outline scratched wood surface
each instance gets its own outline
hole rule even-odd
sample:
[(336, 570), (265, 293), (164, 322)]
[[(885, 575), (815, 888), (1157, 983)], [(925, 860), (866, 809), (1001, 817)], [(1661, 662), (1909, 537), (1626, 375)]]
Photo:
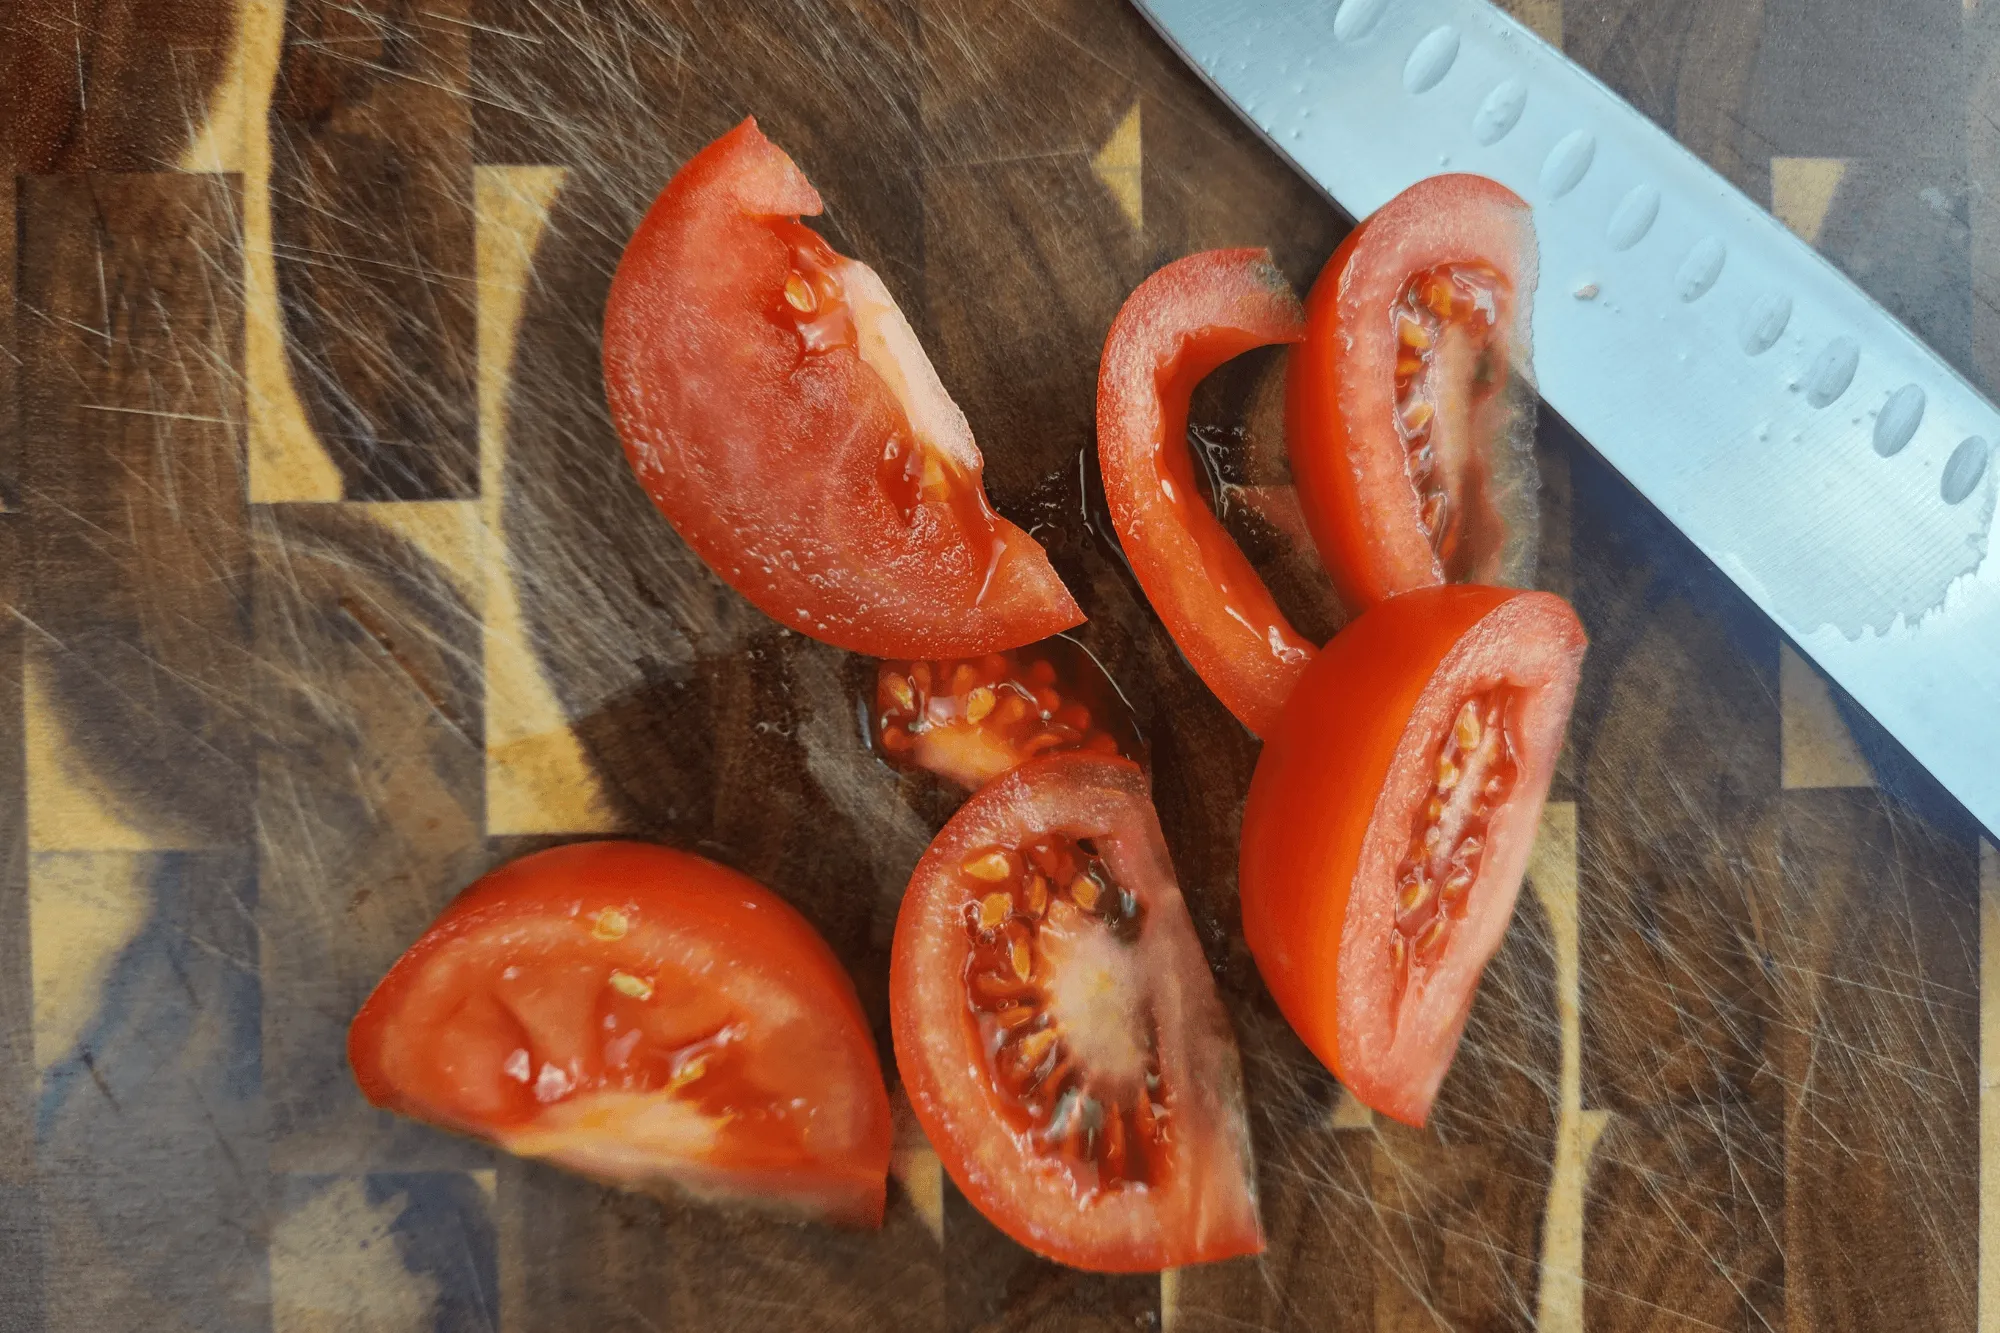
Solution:
[[(1198, 247), (1262, 243), (1304, 285), (1348, 226), (1212, 101), (1120, 0), (16, 0), (0, 6), (0, 207), (0, 759), (0, 1331), (124, 1330), (1205, 1329), (2000, 1329), (2000, 1007), (2000, 856), (1720, 575), (1557, 422), (1542, 427), (1542, 583), (1573, 598), (1594, 639), (1568, 749), (1521, 904), (1427, 1132), (1375, 1120), (1306, 1055), (1263, 992), (1236, 930), (1234, 839), (1256, 748), (1184, 667), (1116, 556), (1091, 459), (1095, 354), (1122, 295), (1159, 263)], [(1177, 867), (1242, 1043), (1270, 1249), (1263, 1258), (1144, 1278), (1092, 1278), (1033, 1259), (971, 1210), (906, 1124), (884, 1231), (850, 1235), (619, 1195), (368, 1109), (344, 1068), (343, 1027), (376, 978), (458, 888), (491, 864), (553, 841), (618, 831), (702, 850), (766, 881), (808, 915), (849, 965), (886, 1053), (885, 956), (901, 886), (952, 798), (869, 759), (852, 719), (864, 662), (780, 631), (715, 581), (652, 513), (618, 455), (600, 400), (597, 317), (624, 235), (681, 160), (750, 111), (820, 185), (834, 243), (874, 265), (907, 310), (983, 444), (995, 504), (1038, 534), (1092, 619), (1080, 633), (1136, 702)], [(1978, 0), (1513, 0), (1513, 8), (1796, 228), (1992, 393), (2000, 387), (2000, 6)], [(1234, 529), (1313, 633), (1340, 623), (1324, 583), (1236, 489), (1284, 481), (1267, 409), (1274, 359), (1253, 357), (1204, 388), (1195, 413)]]

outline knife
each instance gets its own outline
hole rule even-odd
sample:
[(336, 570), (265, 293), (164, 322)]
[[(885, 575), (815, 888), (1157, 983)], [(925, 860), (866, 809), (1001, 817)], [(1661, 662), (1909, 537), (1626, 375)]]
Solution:
[(2000, 559), (1992, 554), (2000, 414), (1940, 358), (1817, 253), (1590, 74), (1483, 0), (1135, 0), (1160, 33), (1276, 150), (1353, 217), (1363, 218), (1419, 178), (1445, 171), (1471, 171), (1503, 182), (1531, 204), (1541, 250), (1541, 281), (1532, 312), (1537, 385), (1544, 399), (1723, 570), (1792, 640), (1909, 750), (1991, 832), (2000, 826)]

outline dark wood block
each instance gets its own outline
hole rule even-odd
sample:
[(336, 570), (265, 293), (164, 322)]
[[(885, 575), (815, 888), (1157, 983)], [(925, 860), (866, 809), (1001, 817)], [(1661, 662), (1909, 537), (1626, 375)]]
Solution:
[(170, 169), (203, 125), (216, 89), (226, 70), (240, 7), (228, 0), (185, 0), (167, 5), (140, 0), (101, 0), (82, 9), (66, 0), (14, 0), (0, 15), (0, 68), (6, 69), (7, 111), (0, 138), (12, 144), (11, 161), (19, 172), (152, 171)]
[[(252, 720), (247, 716), (248, 558), (244, 537), (242, 410), (237, 368), (242, 322), (239, 288), (228, 261), (236, 251), (238, 203), (231, 181), (210, 175), (96, 175), (22, 178), (20, 207), (21, 423), (31, 448), (25, 489), (33, 578), (27, 601), (35, 656), (80, 774), (72, 774), (155, 847), (242, 846), (248, 841)], [(83, 846), (58, 827), (44, 834), (58, 846)]]
[(1384, 1123), (1377, 1128), (1372, 1174), (1376, 1245), (1375, 1328), (1391, 1333), (1438, 1327), (1471, 1330), (1527, 1329), (1534, 1326), (1537, 1297), (1539, 1219), (1546, 1190), (1546, 1163), (1496, 1147), (1441, 1144), (1429, 1136)]
[(489, 865), (483, 835), (484, 749), (481, 741), (480, 626), (475, 612), (439, 564), (370, 516), (371, 505), (299, 505), (260, 509), (253, 531), (256, 562), (256, 648), (264, 682), (257, 697), (266, 730), (255, 801), (262, 890), (259, 918), (265, 936), (263, 1049), (274, 1158), (283, 1169), (316, 1172), (435, 1169), (478, 1165), (490, 1159), (485, 1149), (372, 1109), (362, 1099), (344, 1059), (346, 1026), (381, 976), (446, 903)]
[(1762, 0), (1754, 77), (1738, 114), (1758, 126), (1776, 155), (1861, 158), (1888, 161), (1944, 158), (1961, 162), (1966, 132), (1967, 65), (1959, 57), (1968, 9), (1958, 0), (1910, 0), (1890, 10), (1864, 0)]
[(1870, 790), (1789, 791), (1784, 798), (1783, 842), (1787, 908), (1777, 935), (1786, 1011), (1785, 1270), (1788, 1318), (1798, 1326), (1829, 1330), (1969, 1330), (1975, 1326), (1979, 1227), (1979, 1022), (1980, 940), (1977, 850), (1968, 827), (1932, 824)]
[(37, 1152), (48, 1228), (44, 1295), (50, 1331), (175, 1327), (248, 1332), (269, 1328), (264, 1223), (268, 1184), (259, 1052), (260, 990), (255, 859), (245, 850), (133, 854), (38, 853), (53, 864), (34, 872), (85, 876), (101, 884), (114, 874), (130, 875), (116, 890), (138, 893), (145, 922), (111, 964), (99, 990), (99, 1004), (71, 1051), (48, 1064), (41, 1083)]
[[(36, 1090), (38, 1083), (34, 1048), (21, 679), (23, 625), (11, 614), (0, 621), (0, 1309), (12, 1323), (0, 1323), (10, 1333), (38, 1333), (41, 1328), (46, 1232), (35, 1153)], [(22, 583), (21, 544), (23, 517), (0, 517), (0, 605), (17, 605)]]
[(585, 1327), (631, 1333), (666, 1328), (869, 1330), (888, 1327), (931, 1333), (946, 1327), (946, 1264), (931, 1236), (893, 1185), (884, 1232), (853, 1232), (776, 1220), (746, 1213), (613, 1191), (539, 1164), (506, 1159), (499, 1172), (502, 1225), (516, 1227), (520, 1271), (503, 1272), (502, 1282), (524, 1327)]
[(17, 263), (16, 175), (9, 169), (0, 180), (0, 510), (17, 510), (21, 502), (20, 487), (24, 459), (18, 393), (18, 365), (21, 354), (15, 331), (15, 290)]
[(1771, 951), (1785, 901), (1779, 870), (1779, 741), (1775, 634), (1734, 589), (1592, 454), (1572, 456), (1574, 530), (1576, 606), (1593, 638), (1570, 734), (1578, 792), (1583, 1106), (1617, 1113), (1597, 1153), (1586, 1211), (1586, 1310), (1592, 1328), (1652, 1327), (1655, 1317), (1711, 1318), (1724, 1328), (1751, 1326), (1779, 1300), (1782, 1266), (1785, 1099), (1775, 1062), (1784, 1017)]
[(1563, 50), (1754, 199), (1768, 198), (1768, 159), (1777, 150), (1770, 127), (1761, 126), (1745, 115), (1758, 65), (1764, 3), (1723, 0), (1566, 0), (1562, 12)]
[(1786, 1326), (1785, 1158), (1781, 1127), (1757, 1107), (1716, 1102), (1702, 1105), (1677, 1105), (1613, 1116), (1592, 1158), (1585, 1202), (1584, 1326), (1595, 1331), (1721, 1329), (1748, 1333)]
[(289, 6), (283, 59), (271, 114), (273, 237), (292, 377), (316, 433), (341, 472), (347, 499), (435, 499), (468, 497), (477, 491), (475, 322), (470, 109), (466, 99), (470, 0), (419, 9), (386, 1), (366, 6), (308, 3)]
[(977, 168), (1024, 160), (1087, 160), (1098, 151), (1138, 97), (1133, 54), (1145, 26), (1135, 11), (1085, 0), (927, 0), (921, 9), (923, 74), (921, 110), (926, 147), (935, 165)]

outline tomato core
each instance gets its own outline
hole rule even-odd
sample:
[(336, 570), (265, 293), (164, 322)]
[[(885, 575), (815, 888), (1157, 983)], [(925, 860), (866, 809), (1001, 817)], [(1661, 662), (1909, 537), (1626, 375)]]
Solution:
[(1139, 758), (1143, 750), (1135, 724), (1115, 686), (1086, 651), (1062, 639), (1039, 646), (961, 661), (884, 661), (878, 665), (871, 704), (870, 738), (879, 753), (895, 766), (927, 769), (972, 789), (1036, 755), (1077, 750)]
[(1453, 263), (1413, 276), (1391, 314), (1397, 341), (1395, 376), (1395, 426), (1404, 447), (1407, 470), (1419, 502), (1419, 517), (1432, 549), (1447, 571), (1467, 563), (1466, 552), (1504, 540), (1504, 533), (1474, 530), (1491, 507), (1482, 501), (1489, 482), (1482, 445), (1492, 432), (1482, 421), (1505, 387), (1505, 351), (1496, 347), (1504, 280), (1490, 265)]
[(1399, 1002), (1412, 981), (1443, 959), (1454, 924), (1466, 917), (1494, 813), (1507, 803), (1518, 778), (1519, 764), (1507, 723), (1516, 691), (1498, 685), (1464, 700), (1441, 744), (1428, 797), (1421, 806), (1407, 850), (1397, 869), (1398, 894), (1391, 946), (1395, 999)]
[(1018, 849), (989, 848), (966, 859), (959, 871), (974, 894), (964, 916), (970, 948), (963, 972), (968, 1021), (974, 1025), (990, 1079), (1010, 1128), (1040, 1155), (1063, 1165), (1080, 1197), (1157, 1182), (1163, 1173), (1168, 1129), (1150, 1015), (1125, 1006), (1144, 990), (1132, 948), (1141, 926), (1141, 906), (1087, 843), (1052, 834)]

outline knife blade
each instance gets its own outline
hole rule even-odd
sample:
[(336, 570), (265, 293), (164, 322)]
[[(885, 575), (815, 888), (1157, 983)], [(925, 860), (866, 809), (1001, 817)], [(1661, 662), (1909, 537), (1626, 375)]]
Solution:
[(1538, 388), (1548, 403), (1759, 605), (1792, 640), (1909, 750), (1990, 832), (2000, 826), (2000, 561), (1992, 556), (2000, 414), (1939, 357), (1801, 240), (1585, 70), (1483, 0), (1135, 0), (1160, 33), (1282, 156), (1358, 219), (1422, 177), (1456, 169), (1496, 178), (1531, 203), (1541, 251), (1541, 284), (1531, 313)]

